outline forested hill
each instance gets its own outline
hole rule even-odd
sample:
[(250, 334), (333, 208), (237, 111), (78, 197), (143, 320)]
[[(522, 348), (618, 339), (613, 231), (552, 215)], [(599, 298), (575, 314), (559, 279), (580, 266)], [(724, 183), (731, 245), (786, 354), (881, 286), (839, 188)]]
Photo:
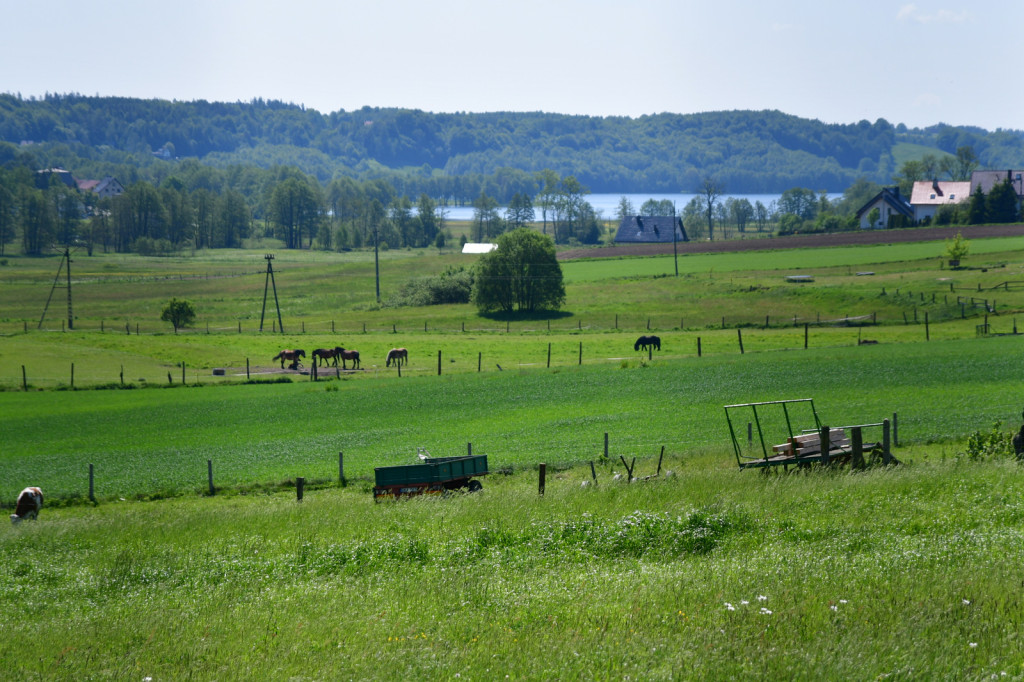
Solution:
[(294, 165), (323, 182), (340, 175), (362, 178), (405, 178), (405, 185), (416, 186), (444, 174), (448, 178), (530, 173), (550, 168), (562, 176), (574, 176), (592, 192), (670, 192), (694, 190), (704, 177), (713, 177), (734, 193), (779, 192), (795, 187), (842, 191), (860, 176), (879, 183), (889, 183), (908, 149), (952, 153), (964, 145), (972, 146), (983, 168), (1024, 167), (1024, 132), (952, 127), (940, 124), (926, 129), (910, 129), (884, 121), (831, 125), (774, 111), (739, 111), (642, 116), (638, 118), (573, 116), (542, 113), (429, 113), (415, 110), (367, 108), (325, 114), (296, 105), (258, 99), (248, 103), (186, 102), (54, 94), (38, 100), (0, 93), (0, 142), (0, 164), (19, 152), (32, 154), (39, 166), (61, 165), (86, 178), (135, 168), (136, 177), (159, 176), (157, 152), (170, 159), (196, 158), (202, 163), (220, 167)]

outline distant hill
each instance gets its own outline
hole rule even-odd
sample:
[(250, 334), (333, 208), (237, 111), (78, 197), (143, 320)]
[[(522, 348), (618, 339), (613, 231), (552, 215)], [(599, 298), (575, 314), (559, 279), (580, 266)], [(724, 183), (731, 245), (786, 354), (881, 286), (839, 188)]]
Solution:
[(694, 190), (705, 176), (713, 176), (732, 193), (780, 192), (795, 187), (842, 191), (859, 177), (886, 184), (908, 154), (955, 152), (959, 146), (972, 145), (984, 168), (1024, 167), (1024, 132), (937, 125), (924, 129), (911, 129), (885, 121), (827, 124), (774, 111), (729, 111), (694, 114), (659, 114), (636, 118), (573, 116), (537, 112), (431, 113), (416, 110), (371, 108), (324, 113), (296, 105), (259, 99), (244, 103), (190, 102), (68, 95), (29, 99), (3, 93), (0, 97), (0, 141), (11, 143), (0, 150), (0, 164), (12, 158), (12, 145), (33, 155), (39, 165), (63, 165), (84, 178), (120, 173), (127, 180), (161, 176), (160, 165), (190, 158), (215, 167), (293, 165), (327, 183), (332, 177), (385, 178), (412, 196), (445, 178), (444, 191), (452, 191), (454, 177), (467, 179), (461, 194), (476, 196), (487, 177), (489, 190), (499, 197), (522, 185), (523, 176), (544, 169), (574, 176), (592, 192), (670, 192)]

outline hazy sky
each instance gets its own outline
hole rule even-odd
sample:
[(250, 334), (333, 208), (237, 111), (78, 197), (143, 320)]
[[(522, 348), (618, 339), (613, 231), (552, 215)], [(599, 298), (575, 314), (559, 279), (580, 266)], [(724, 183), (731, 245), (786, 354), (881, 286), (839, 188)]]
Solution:
[(52, 0), (4, 4), (4, 36), (0, 44), (0, 91), (27, 96), (66, 92), (179, 100), (246, 101), (258, 97), (302, 104), (326, 113), (369, 106), (414, 108), (432, 112), (535, 111), (603, 116), (747, 109), (775, 109), (803, 117), (842, 123), (882, 118), (916, 128), (941, 123), (1024, 129), (1024, 91), (1019, 76), (1024, 60), (1024, 0), (919, 0), (912, 2), (877, 0), (620, 0), (395, 0), (294, 0), (273, 3), (266, 0), (110, 0), (102, 3)]

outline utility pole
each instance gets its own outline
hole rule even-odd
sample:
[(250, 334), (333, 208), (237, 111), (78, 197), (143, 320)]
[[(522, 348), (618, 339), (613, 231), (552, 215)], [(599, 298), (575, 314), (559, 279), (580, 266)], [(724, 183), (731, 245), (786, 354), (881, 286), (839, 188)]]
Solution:
[(68, 317), (68, 327), (69, 331), (73, 329), (72, 293), (71, 284), (71, 270), (70, 266), (71, 262), (69, 249), (66, 247), (64, 257), (67, 262), (67, 269), (66, 273), (67, 289)]
[(374, 225), (374, 245), (375, 267), (376, 296), (376, 300), (379, 305), (380, 302), (380, 285), (379, 264), (378, 245), (379, 241), (378, 234), (378, 226), (376, 222)]
[(266, 254), (264, 257), (267, 262), (267, 270), (265, 282), (265, 288), (263, 301), (263, 305), (261, 313), (260, 332), (263, 331), (264, 320), (268, 289), (268, 285), (272, 285), (275, 299), (275, 305), (277, 310), (278, 320), (278, 326), (282, 334), (284, 333), (283, 325), (278, 298), (276, 290), (276, 284), (273, 273), (272, 262), (274, 258), (274, 254)]

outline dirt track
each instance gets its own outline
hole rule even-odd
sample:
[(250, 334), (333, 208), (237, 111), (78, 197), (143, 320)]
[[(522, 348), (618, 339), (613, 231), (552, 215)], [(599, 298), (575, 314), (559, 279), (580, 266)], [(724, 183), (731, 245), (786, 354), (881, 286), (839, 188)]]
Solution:
[[(676, 246), (680, 254), (732, 252), (751, 250), (768, 250), (838, 246), (881, 244), (904, 242), (933, 241), (951, 239), (960, 231), (966, 239), (990, 237), (1024, 236), (1024, 224), (972, 226), (874, 230), (766, 238), (737, 239), (711, 242), (707, 241), (679, 242)], [(558, 253), (558, 260), (569, 260), (579, 258), (610, 258), (628, 256), (647, 256), (673, 253), (673, 243), (651, 243), (647, 244), (620, 244), (612, 246), (574, 249)]]

